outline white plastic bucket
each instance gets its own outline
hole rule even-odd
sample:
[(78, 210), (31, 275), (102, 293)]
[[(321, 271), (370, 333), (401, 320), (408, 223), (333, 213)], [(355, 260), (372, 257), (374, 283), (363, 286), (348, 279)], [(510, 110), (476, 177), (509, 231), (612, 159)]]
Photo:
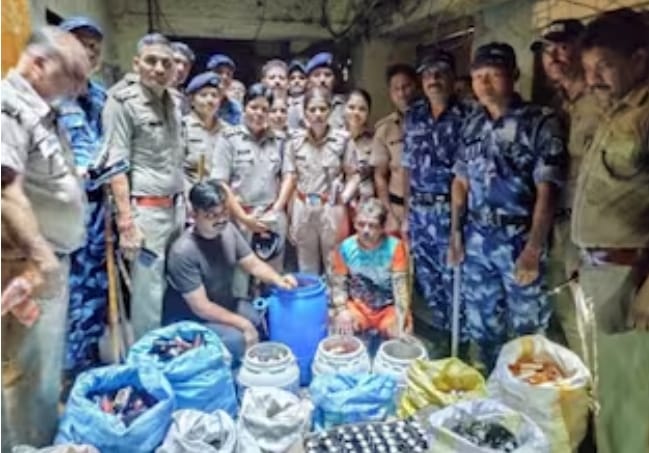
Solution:
[(363, 373), (370, 372), (371, 366), (369, 355), (365, 346), (362, 341), (355, 337), (351, 336), (347, 336), (333, 335), (326, 338), (319, 343), (318, 347), (312, 367), (313, 376), (343, 372), (350, 373)]
[(246, 388), (262, 386), (267, 387), (275, 387), (295, 393), (299, 390), (299, 380), (300, 374), (296, 359), (289, 347), (281, 343), (275, 342), (264, 342), (253, 346), (246, 352), (237, 380), (239, 391), (241, 398)]
[(383, 342), (380, 347), (374, 360), (373, 371), (376, 374), (386, 374), (395, 378), (400, 387), (406, 385), (407, 371), (412, 362), (418, 359), (428, 359), (427, 351), (421, 342), (413, 337), (409, 337), (407, 340), (401, 339), (394, 339)]

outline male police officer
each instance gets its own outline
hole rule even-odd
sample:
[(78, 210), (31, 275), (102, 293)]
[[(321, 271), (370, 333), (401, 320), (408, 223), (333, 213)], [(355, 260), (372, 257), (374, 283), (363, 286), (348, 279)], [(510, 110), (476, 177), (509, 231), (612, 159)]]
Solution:
[[(405, 143), (402, 158), (404, 173), (404, 191), (409, 202), (402, 228), (408, 235), (415, 266), (415, 281), (418, 290), (431, 310), (432, 324), (440, 332), (450, 332), (450, 328), (453, 272), (447, 263), (448, 240), (450, 232), (450, 194), (453, 177), (452, 168), (455, 162), (462, 124), (468, 113), (468, 107), (457, 102), (453, 96), (453, 83), (455, 68), (454, 56), (443, 50), (436, 50), (422, 60), (417, 70), (421, 75), (422, 88), (426, 98), (415, 102), (407, 113), (404, 137)], [(444, 334), (444, 339), (451, 338)]]
[(160, 325), (161, 306), (164, 287), (164, 250), (171, 236), (183, 225), (185, 209), (183, 205), (183, 147), (181, 141), (180, 108), (169, 90), (175, 75), (172, 47), (164, 36), (154, 33), (143, 37), (138, 44), (134, 65), (138, 77), (128, 76), (110, 90), (103, 117), (104, 122), (106, 165), (110, 167), (125, 161), (129, 166), (128, 176), (122, 173), (113, 177), (111, 184), (117, 210), (117, 227), (119, 231), (121, 248), (129, 258), (134, 259), (141, 245), (158, 255), (152, 263), (137, 258), (132, 269), (133, 289), (131, 315), (135, 336), (139, 337)]
[(587, 26), (582, 41), (582, 59), (588, 85), (601, 100), (609, 106), (592, 139), (586, 146), (578, 178), (572, 217), (572, 239), (582, 249), (584, 258), (580, 271), (580, 281), (587, 297), (592, 298), (597, 326), (597, 395), (599, 403), (596, 428), (598, 452), (603, 453), (644, 453), (649, 447), (649, 278), (649, 115), (649, 42), (646, 23), (640, 14), (628, 9), (603, 14)]
[[(23, 326), (12, 316), (2, 317), (2, 451), (9, 451), (12, 447), (22, 443), (40, 447), (51, 444), (57, 425), (57, 407), (65, 341), (68, 292), (69, 254), (84, 244), (84, 220), (85, 197), (81, 181), (76, 174), (73, 157), (56, 126), (53, 107), (62, 96), (76, 96), (81, 88), (86, 86), (90, 67), (84, 48), (73, 35), (57, 28), (46, 27), (37, 31), (30, 39), (16, 66), (1, 83), (2, 99), (2, 142), (0, 155), (3, 167), (8, 167), (18, 174), (17, 193), (36, 217), (42, 236), (33, 240), (53, 249), (59, 259), (59, 267), (52, 266), (44, 271), (45, 282), (42, 291), (34, 298), (41, 310), (39, 321), (30, 328)], [(16, 261), (24, 260), (25, 256), (15, 256)], [(3, 256), (5, 262), (11, 258)]]
[(481, 107), (467, 119), (462, 133), (460, 150), (454, 167), (455, 177), (452, 190), (452, 227), (449, 260), (453, 265), (460, 262), (464, 255), (461, 220), (467, 210), (466, 259), (464, 266), (463, 291), (469, 335), (479, 346), (482, 359), (488, 370), (493, 366), (500, 348), (510, 335), (523, 335), (543, 331), (547, 326), (550, 310), (542, 289), (544, 245), (553, 219), (555, 190), (562, 182), (565, 150), (557, 117), (541, 108), (523, 102), (513, 88), (518, 75), (514, 51), (508, 44), (491, 43), (477, 48), (472, 65), (473, 86)]
[(288, 125), (290, 129), (295, 129), (303, 125), (304, 95), (307, 84), (306, 70), (304, 64), (298, 60), (294, 60), (289, 64), (288, 71), (288, 98), (287, 102), (288, 108), (287, 114), (288, 118)]
[[(86, 214), (86, 225), (87, 231), (86, 244), (70, 256), (70, 293), (68, 339), (65, 368), (71, 379), (78, 372), (98, 362), (98, 343), (104, 329), (108, 283), (105, 264), (105, 204), (103, 187), (99, 186), (89, 175), (88, 169), (96, 160), (100, 150), (100, 144), (102, 136), (101, 115), (106, 98), (106, 92), (103, 86), (96, 82), (89, 81), (83, 93), (75, 99), (65, 102), (59, 109), (59, 124), (67, 131), (78, 173), (86, 176), (86, 192), (88, 203)], [(103, 36), (102, 31), (94, 21), (86, 17), (76, 16), (65, 20), (58, 26), (62, 29), (73, 33), (85, 48), (93, 70), (99, 69)]]
[(183, 114), (189, 113), (191, 106), (183, 87), (190, 73), (195, 60), (195, 54), (188, 45), (182, 42), (172, 42), (173, 56), (175, 67), (175, 76), (172, 85), (176, 90), (174, 93), (178, 98), (181, 106), (181, 110)]
[(207, 69), (213, 71), (218, 74), (221, 80), (222, 84), (221, 90), (223, 95), (218, 113), (219, 117), (231, 125), (236, 125), (240, 124), (242, 116), (242, 107), (240, 103), (227, 95), (231, 85), (236, 67), (235, 63), (229, 56), (222, 54), (215, 54), (208, 60)]
[[(578, 50), (578, 39), (584, 29), (583, 23), (575, 19), (564, 19), (552, 22), (543, 32), (541, 40), (533, 44), (542, 50), (542, 60), (545, 74), (557, 89), (558, 97), (557, 108), (564, 126), (569, 129), (568, 142), (568, 169), (566, 183), (558, 200), (558, 207), (553, 228), (552, 245), (548, 262), (548, 286), (553, 287), (560, 284), (568, 278), (577, 270), (579, 263), (579, 251), (570, 238), (570, 220), (577, 176), (586, 144), (592, 140), (594, 132), (601, 117), (599, 104), (594, 96), (587, 90)], [(582, 354), (582, 346), (577, 327), (575, 305), (570, 291), (566, 290), (553, 296), (554, 315), (559, 322), (567, 345), (578, 354)]]
[(417, 74), (411, 66), (404, 64), (396, 64), (389, 67), (386, 72), (386, 78), (390, 98), (396, 110), (376, 123), (370, 163), (375, 169), (374, 174), (374, 180), (378, 197), (383, 203), (388, 213), (386, 224), (386, 232), (396, 233), (400, 232), (405, 213), (403, 170), (401, 166), (401, 158), (403, 145), (404, 117), (406, 110), (416, 91)]
[(336, 128), (344, 128), (344, 112), (345, 101), (343, 96), (334, 94), (336, 79), (335, 69), (333, 55), (327, 52), (320, 52), (310, 59), (306, 66), (306, 71), (308, 79), (308, 87), (315, 87), (317, 86), (325, 88), (332, 96), (332, 102), (331, 113), (329, 117), (329, 125)]

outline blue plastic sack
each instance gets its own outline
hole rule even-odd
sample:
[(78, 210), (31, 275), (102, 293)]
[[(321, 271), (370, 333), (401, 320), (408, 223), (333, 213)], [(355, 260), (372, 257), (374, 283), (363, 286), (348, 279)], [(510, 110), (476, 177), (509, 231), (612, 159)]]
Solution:
[[(150, 367), (136, 368), (129, 366), (107, 366), (85, 372), (78, 376), (73, 387), (63, 415), (55, 441), (56, 445), (69, 443), (86, 444), (94, 446), (103, 453), (119, 453), (124, 452), (149, 453), (161, 444), (171, 423), (175, 402), (171, 386), (160, 371)], [(102, 412), (96, 403), (87, 396), (93, 394), (114, 391), (127, 386), (131, 386), (145, 391), (156, 399), (157, 403), (132, 421), (128, 427), (114, 415)]]
[[(186, 321), (172, 324), (149, 332), (131, 347), (127, 359), (127, 363), (136, 366), (153, 366), (162, 371), (174, 391), (177, 409), (193, 409), (211, 413), (218, 409), (222, 410), (234, 417), (238, 409), (234, 383), (230, 366), (226, 358), (227, 350), (216, 333), (203, 325), (193, 322)], [(177, 336), (186, 339), (193, 339), (199, 333), (203, 338), (203, 345), (190, 350), (169, 361), (163, 361), (155, 354), (150, 353), (155, 341), (164, 338), (172, 339)]]
[(316, 430), (325, 430), (337, 425), (360, 422), (381, 421), (395, 412), (394, 397), (397, 390), (397, 383), (393, 377), (386, 375), (375, 375), (367, 373), (359, 374), (328, 374), (317, 376), (311, 384), (310, 389), (311, 398), (315, 406), (313, 420)]

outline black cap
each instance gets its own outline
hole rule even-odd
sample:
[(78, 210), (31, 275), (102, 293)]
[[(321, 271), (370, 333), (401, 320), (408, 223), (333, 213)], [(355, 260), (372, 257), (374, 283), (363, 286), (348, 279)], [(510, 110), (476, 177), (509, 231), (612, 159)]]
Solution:
[(561, 19), (552, 22), (544, 28), (541, 34), (541, 38), (532, 43), (530, 50), (535, 51), (541, 49), (544, 42), (561, 43), (576, 41), (581, 35), (585, 29), (585, 26), (577, 19)]
[(306, 71), (305, 64), (301, 61), (297, 59), (293, 59), (288, 66), (288, 72), (289, 74), (297, 70), (305, 74), (306, 76)]
[(484, 66), (500, 66), (512, 72), (517, 68), (516, 56), (513, 48), (508, 44), (500, 42), (493, 42), (480, 46), (476, 51), (471, 65), (472, 69)]
[(417, 67), (417, 72), (420, 74), (427, 69), (440, 64), (444, 64), (448, 66), (451, 70), (451, 71), (455, 72), (455, 60), (453, 55), (447, 51), (442, 49), (436, 49), (431, 52), (424, 55)]

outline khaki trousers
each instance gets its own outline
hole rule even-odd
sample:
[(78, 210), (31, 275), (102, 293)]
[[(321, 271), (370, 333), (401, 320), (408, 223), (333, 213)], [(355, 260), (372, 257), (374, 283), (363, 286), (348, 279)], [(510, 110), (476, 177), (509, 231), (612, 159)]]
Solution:
[(67, 314), (69, 298), (68, 286), (69, 268), (69, 257), (65, 256), (60, 259), (60, 268), (44, 282), (42, 295), (34, 299), (41, 309), (40, 319), (30, 328), (21, 325), (9, 314), (2, 318), (2, 452), (11, 452), (11, 447), (21, 444), (43, 447), (52, 443), (58, 425), (58, 409), (66, 336)]

